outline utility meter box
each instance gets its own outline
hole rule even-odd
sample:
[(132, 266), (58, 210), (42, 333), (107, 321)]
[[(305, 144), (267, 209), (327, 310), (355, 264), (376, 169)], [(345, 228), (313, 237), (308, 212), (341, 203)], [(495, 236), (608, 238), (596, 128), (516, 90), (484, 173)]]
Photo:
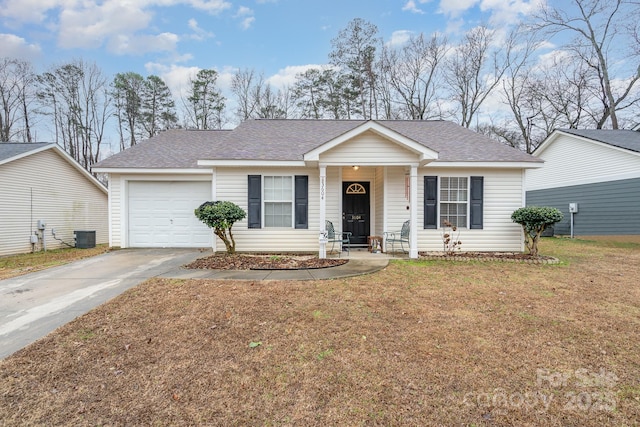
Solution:
[(572, 213), (578, 213), (578, 203), (574, 203), (576, 202), (572, 203), (569, 203), (569, 212)]
[(46, 221), (44, 220), (38, 220), (37, 223), (37, 228), (40, 230), (44, 230), (46, 227)]

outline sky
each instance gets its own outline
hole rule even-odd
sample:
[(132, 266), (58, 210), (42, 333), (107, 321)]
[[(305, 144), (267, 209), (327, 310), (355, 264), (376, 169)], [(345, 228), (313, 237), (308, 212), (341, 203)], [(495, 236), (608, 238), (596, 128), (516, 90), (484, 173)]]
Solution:
[(263, 73), (268, 82), (277, 87), (293, 83), (296, 74), (312, 66), (327, 63), (332, 41), (353, 18), (361, 18), (376, 25), (385, 44), (401, 44), (412, 33), (444, 33), (453, 40), (467, 29), (483, 23), (498, 28), (506, 28), (531, 12), (538, 0), (214, 0), (0, 0), (0, 57), (16, 57), (30, 61), (37, 72), (76, 59), (96, 63), (110, 79), (117, 73), (132, 71), (145, 76), (152, 74), (162, 77), (174, 92), (183, 89), (186, 83), (199, 69), (210, 68), (218, 70), (220, 89), (227, 90), (234, 70), (251, 68)]

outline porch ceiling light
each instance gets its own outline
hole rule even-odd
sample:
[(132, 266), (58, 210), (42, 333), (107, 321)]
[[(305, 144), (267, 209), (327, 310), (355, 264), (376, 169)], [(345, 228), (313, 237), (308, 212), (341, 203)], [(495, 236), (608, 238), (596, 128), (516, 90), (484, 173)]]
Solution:
[(359, 168), (359, 166), (355, 165), (354, 164), (353, 169), (357, 171)]

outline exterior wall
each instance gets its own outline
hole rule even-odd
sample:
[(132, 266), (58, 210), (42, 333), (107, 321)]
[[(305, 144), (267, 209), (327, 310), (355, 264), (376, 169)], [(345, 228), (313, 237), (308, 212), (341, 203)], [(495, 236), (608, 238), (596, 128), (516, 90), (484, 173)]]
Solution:
[(108, 212), (107, 195), (52, 149), (48, 149), (16, 160), (0, 166), (0, 255), (31, 252), (30, 236), (37, 228), (37, 220), (46, 220), (45, 241), (47, 249), (68, 247), (52, 237), (51, 229), (55, 229), (57, 237), (70, 244), (74, 243), (74, 230), (96, 230), (96, 243), (106, 243), (108, 239)]
[(211, 181), (212, 175), (204, 170), (202, 175), (150, 174), (110, 174), (109, 179), (109, 211), (110, 215), (109, 244), (113, 247), (120, 247), (124, 248), (128, 247), (128, 239), (127, 235), (128, 225), (128, 190), (128, 181)]
[(402, 147), (380, 136), (373, 132), (369, 131), (362, 134), (324, 153), (320, 157), (320, 161), (328, 163), (335, 162), (343, 163), (353, 158), (353, 165), (374, 164), (379, 164), (382, 158), (387, 163), (399, 162), (408, 163), (412, 162), (417, 163), (419, 159), (417, 154), (413, 153)]
[(543, 168), (528, 170), (526, 174), (526, 187), (527, 191), (586, 184), (625, 179), (640, 178), (640, 156), (617, 148), (576, 137), (560, 135), (538, 156), (545, 161)]
[(578, 203), (578, 211), (574, 216), (574, 235), (611, 235), (640, 234), (640, 178), (622, 180), (531, 191), (527, 191), (527, 205), (552, 206), (561, 210), (564, 215), (563, 220), (554, 226), (554, 234), (570, 235), (570, 214), (568, 210), (568, 203), (573, 202)]
[(512, 222), (510, 218), (513, 211), (522, 207), (523, 195), (522, 171), (518, 169), (508, 170), (480, 169), (451, 169), (431, 168), (427, 167), (419, 169), (418, 190), (418, 247), (420, 251), (443, 251), (442, 234), (442, 229), (424, 229), (422, 224), (424, 220), (423, 200), (424, 196), (424, 176), (484, 176), (484, 190), (483, 229), (474, 229), (460, 228), (459, 240), (462, 242), (461, 251), (501, 251), (518, 252), (523, 251), (523, 239), (521, 226)]
[[(248, 229), (246, 219), (234, 225), (233, 230), (236, 243), (236, 250), (240, 252), (318, 252), (319, 224), (319, 170), (315, 168), (308, 169), (274, 168), (216, 168), (217, 196), (218, 200), (232, 201), (244, 209), (248, 210), (248, 175), (309, 175), (308, 229), (281, 228), (277, 227), (270, 228)], [(329, 189), (329, 194), (334, 191)], [(326, 219), (330, 219), (329, 214)]]
[[(480, 230), (461, 229), (460, 236), (463, 251), (523, 251), (521, 227), (510, 220), (511, 213), (523, 205), (522, 173), (520, 169), (501, 170), (472, 168), (465, 169), (419, 168), (417, 208), (418, 246), (419, 251), (442, 251), (442, 229), (428, 230), (423, 229), (423, 188), (425, 175), (448, 176), (484, 176), (484, 228)], [(232, 201), (247, 211), (247, 175), (309, 175), (308, 229), (274, 228), (248, 229), (246, 220), (237, 223), (233, 229), (238, 251), (253, 252), (318, 252), (319, 214), (319, 170), (315, 168), (227, 168), (217, 167), (216, 172), (216, 199)], [(342, 229), (342, 181), (370, 181), (372, 218), (371, 231), (377, 235), (385, 231), (398, 231), (410, 215), (410, 203), (406, 181), (407, 173), (404, 167), (361, 167), (357, 172), (350, 167), (326, 167), (327, 185), (326, 218), (334, 223), (337, 230)], [(127, 180), (211, 180), (211, 175), (182, 176), (170, 175), (133, 175), (127, 176), (111, 175), (111, 188), (112, 244), (122, 246), (126, 241), (121, 230), (126, 230), (126, 193), (123, 189)], [(217, 241), (217, 250), (224, 249)]]

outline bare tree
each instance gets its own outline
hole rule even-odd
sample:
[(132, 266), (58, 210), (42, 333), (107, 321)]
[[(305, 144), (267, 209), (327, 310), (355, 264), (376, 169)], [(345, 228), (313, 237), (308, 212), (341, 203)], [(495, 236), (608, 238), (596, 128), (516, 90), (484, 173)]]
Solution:
[(381, 63), (382, 77), (394, 91), (387, 96), (386, 116), (393, 116), (391, 103), (395, 101), (401, 105), (406, 118), (417, 120), (425, 120), (441, 117), (438, 93), (440, 85), (440, 70), (445, 56), (448, 50), (446, 37), (435, 34), (428, 40), (422, 33), (416, 36), (412, 36), (409, 40), (399, 51), (388, 48), (383, 49)]
[(484, 25), (472, 29), (467, 32), (458, 46), (453, 51), (446, 62), (446, 73), (445, 78), (460, 115), (459, 119), (462, 126), (469, 128), (480, 107), (498, 84), (509, 64), (510, 41), (499, 49), (492, 48), (494, 33)]
[[(564, 32), (572, 34), (574, 38), (569, 47), (575, 52), (577, 59), (584, 61), (595, 73), (599, 81), (600, 100), (602, 104), (599, 116), (595, 118), (597, 127), (602, 128), (608, 120), (614, 130), (619, 128), (617, 111), (638, 102), (638, 96), (633, 96), (636, 84), (640, 78), (640, 50), (636, 44), (628, 44), (637, 34), (637, 22), (629, 21), (638, 18), (637, 2), (621, 0), (572, 0), (570, 10), (544, 4), (537, 13), (532, 28), (550, 35), (554, 35)], [(611, 64), (624, 59), (629, 63), (629, 67), (619, 72), (626, 74), (616, 76)], [(624, 81), (618, 87), (613, 80)], [(630, 95), (634, 98), (629, 100)]]
[(10, 58), (0, 58), (0, 142), (19, 141), (32, 142), (31, 122), (32, 110), (31, 104), (35, 97), (33, 90), (35, 75), (29, 62)]
[(61, 146), (86, 169), (90, 169), (91, 165), (98, 161), (105, 131), (105, 127), (109, 114), (110, 100), (106, 86), (106, 79), (96, 64), (88, 64), (81, 60), (77, 60), (54, 68), (49, 71), (37, 76), (38, 88), (38, 97), (41, 102), (41, 113), (53, 118), (55, 142)]
[(241, 122), (254, 117), (257, 106), (255, 96), (253, 95), (254, 87), (262, 85), (263, 77), (257, 74), (254, 69), (245, 69), (243, 70), (238, 70), (233, 77), (231, 89), (236, 99), (237, 106), (236, 116)]

